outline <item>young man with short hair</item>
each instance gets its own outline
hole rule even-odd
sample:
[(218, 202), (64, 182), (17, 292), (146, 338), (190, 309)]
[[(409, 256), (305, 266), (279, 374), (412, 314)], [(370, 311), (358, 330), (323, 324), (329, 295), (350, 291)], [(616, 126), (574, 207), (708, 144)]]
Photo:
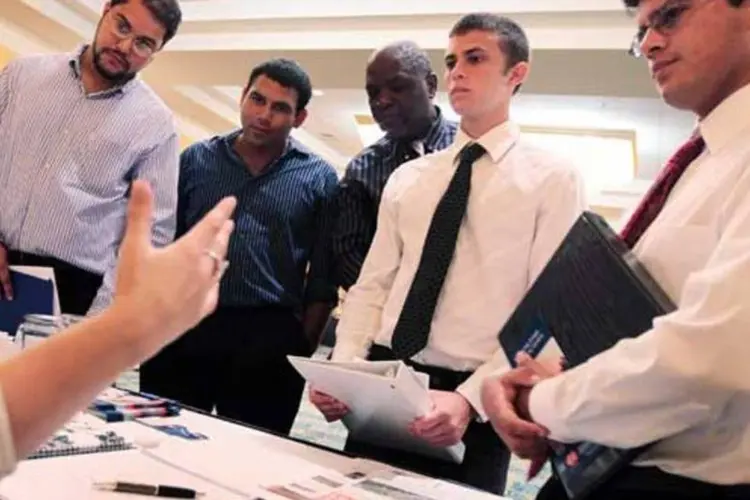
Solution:
[(305, 382), (287, 360), (286, 355), (310, 355), (316, 348), (337, 295), (332, 276), (329, 241), (338, 179), (332, 166), (290, 136), (291, 130), (303, 124), (313, 89), (307, 73), (295, 61), (274, 58), (254, 68), (241, 96), (241, 129), (190, 146), (182, 153), (178, 218), (178, 236), (195, 225), (218, 200), (229, 195), (239, 200), (235, 215), (236, 229), (227, 255), (231, 264), (222, 280), (218, 311), (141, 368), (143, 389), (210, 411), (215, 407), (220, 415), (284, 434), (291, 430)]
[[(504, 493), (509, 453), (487, 422), (479, 392), (483, 379), (497, 371), (509, 368), (496, 336), (583, 209), (583, 182), (577, 170), (563, 160), (524, 142), (518, 125), (509, 120), (511, 98), (526, 79), (529, 68), (529, 45), (523, 29), (510, 19), (490, 14), (471, 14), (460, 19), (451, 31), (445, 61), (445, 76), (452, 107), (462, 117), (454, 146), (403, 164), (388, 179), (380, 207), (376, 235), (358, 280), (348, 293), (337, 332), (333, 361), (347, 361), (357, 358), (402, 360), (417, 370), (429, 374), (434, 410), (411, 424), (410, 432), (436, 447), (448, 447), (463, 440), (467, 449), (461, 465), (349, 440), (347, 450), (432, 476), (454, 480), (497, 494)], [(319, 397), (317, 405), (330, 421), (342, 417), (348, 410), (332, 397)]]
[[(625, 0), (626, 6), (634, 12), (638, 26), (631, 53), (644, 57), (663, 100), (675, 108), (692, 111), (698, 120), (695, 132), (670, 160), (623, 230), (622, 237), (678, 307), (675, 311), (654, 319), (652, 328), (636, 338), (623, 340), (607, 351), (564, 373), (547, 370), (530, 360), (497, 380), (487, 380), (482, 399), (496, 429), (516, 454), (542, 461), (547, 448), (540, 434), (561, 442), (591, 441), (623, 449), (657, 443), (587, 498), (611, 500), (654, 497), (674, 499), (750, 499), (750, 395), (748, 326), (750, 322), (750, 178), (750, 4), (747, 0)], [(545, 500), (568, 499), (560, 483), (552, 478), (537, 497)], [(529, 376), (545, 379), (528, 389)]]

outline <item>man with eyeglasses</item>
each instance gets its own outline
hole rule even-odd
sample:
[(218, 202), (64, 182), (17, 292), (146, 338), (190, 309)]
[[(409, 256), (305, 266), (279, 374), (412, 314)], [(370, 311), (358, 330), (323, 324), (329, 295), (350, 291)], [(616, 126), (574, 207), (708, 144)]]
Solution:
[(113, 286), (116, 255), (122, 236), (130, 185), (134, 179), (148, 180), (155, 192), (154, 244), (164, 245), (174, 238), (177, 191), (179, 143), (171, 111), (137, 75), (176, 33), (182, 17), (177, 0), (112, 0), (105, 5), (93, 42), (70, 54), (37, 55), (13, 60), (0, 73), (0, 256), (0, 300), (13, 300), (14, 294), (9, 265), (45, 266), (54, 268), (62, 312), (76, 314), (100, 311), (110, 300)]
[[(646, 58), (653, 78), (665, 102), (678, 109), (693, 111), (698, 120), (693, 134), (669, 161), (623, 230), (622, 237), (678, 307), (674, 312), (655, 318), (651, 329), (637, 338), (625, 340), (583, 364), (562, 373), (525, 358), (517, 369), (485, 382), (481, 398), (497, 432), (514, 452), (542, 464), (547, 447), (544, 437), (566, 443), (589, 441), (620, 448), (636, 448), (653, 443), (635, 462), (610, 479), (587, 499), (634, 499), (648, 496), (673, 499), (750, 499), (750, 295), (750, 0), (625, 0), (640, 26), (630, 53)], [(537, 499), (568, 499), (559, 482), (552, 478), (541, 491)]]

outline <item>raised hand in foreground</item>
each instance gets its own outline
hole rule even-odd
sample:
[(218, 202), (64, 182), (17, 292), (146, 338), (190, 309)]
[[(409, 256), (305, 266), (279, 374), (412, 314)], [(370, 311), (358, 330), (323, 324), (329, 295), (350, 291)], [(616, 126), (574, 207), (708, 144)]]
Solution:
[(225, 267), (224, 260), (233, 226), (231, 218), (236, 202), (231, 198), (223, 200), (182, 238), (163, 248), (154, 248), (151, 243), (151, 226), (153, 199), (149, 186), (144, 181), (135, 181), (132, 186), (125, 237), (120, 249), (115, 297), (109, 308), (0, 364), (0, 460), (0, 477), (14, 469), (17, 458), (23, 458), (37, 448), (55, 430), (83, 408), (124, 370), (147, 359), (210, 313), (217, 306), (218, 284)]

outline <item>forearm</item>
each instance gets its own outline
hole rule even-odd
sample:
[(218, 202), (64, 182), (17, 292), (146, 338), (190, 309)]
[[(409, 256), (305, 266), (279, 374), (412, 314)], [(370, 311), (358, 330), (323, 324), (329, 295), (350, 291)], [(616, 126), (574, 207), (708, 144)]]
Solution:
[(329, 302), (314, 302), (307, 305), (304, 313), (303, 322), (303, 326), (305, 334), (313, 347), (318, 346), (329, 317), (334, 306)]
[[(535, 422), (550, 430), (552, 438), (560, 442), (592, 441), (611, 446), (627, 448), (640, 446), (678, 433), (695, 425), (711, 420), (722, 408), (735, 389), (715, 376), (728, 371), (713, 362), (720, 347), (709, 347), (708, 343), (722, 343), (704, 334), (705, 345), (695, 346), (697, 335), (676, 335), (663, 330), (646, 332), (640, 338), (623, 340), (613, 348), (558, 376), (542, 381), (532, 389), (528, 403), (530, 415)], [(741, 378), (745, 373), (737, 373), (736, 378)], [(736, 366), (728, 361), (727, 367)]]
[(458, 387), (456, 391), (464, 397), (472, 407), (477, 417), (480, 421), (484, 422), (489, 419), (481, 403), (481, 391), (482, 385), (485, 379), (491, 376), (498, 376), (510, 368), (508, 361), (503, 351), (498, 349), (488, 361), (478, 367), (471, 376), (463, 384)]
[(94, 397), (123, 371), (159, 349), (155, 340), (141, 334), (143, 327), (138, 327), (132, 316), (110, 309), (101, 315), (87, 320), (12, 358), (0, 366), (0, 385), (4, 394), (17, 457), (23, 458), (36, 449), (52, 433), (91, 401)]
[(336, 331), (336, 340), (331, 360), (346, 362), (357, 358), (364, 359), (367, 355), (371, 345), (381, 328), (383, 310), (389, 294), (389, 289), (370, 279), (370, 275), (365, 271), (364, 279), (354, 286), (345, 297)]

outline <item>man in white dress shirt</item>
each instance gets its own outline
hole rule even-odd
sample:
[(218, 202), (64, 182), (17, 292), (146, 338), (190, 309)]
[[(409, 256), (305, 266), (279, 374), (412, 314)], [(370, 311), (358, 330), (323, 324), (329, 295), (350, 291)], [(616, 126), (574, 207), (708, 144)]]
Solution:
[[(509, 364), (499, 347), (497, 334), (583, 209), (583, 185), (578, 171), (564, 161), (522, 142), (518, 126), (509, 120), (510, 99), (525, 80), (529, 67), (529, 46), (523, 30), (512, 20), (489, 14), (474, 14), (463, 17), (452, 29), (445, 58), (447, 83), (451, 104), (461, 118), (461, 127), (454, 144), (445, 150), (410, 161), (395, 171), (387, 182), (378, 214), (377, 231), (358, 281), (348, 292), (338, 329), (332, 360), (372, 359), (403, 359), (417, 370), (430, 375), (434, 411), (412, 423), (409, 431), (435, 446), (444, 447), (464, 441), (467, 450), (461, 465), (349, 441), (346, 450), (420, 472), (465, 483), (497, 494), (504, 491), (509, 454), (488, 423), (479, 399), (482, 380), (497, 370), (506, 370)], [(341, 418), (348, 409), (326, 395), (313, 391), (311, 399), (330, 421)], [(451, 212), (462, 197), (455, 197), (455, 186), (465, 182), (465, 209), (457, 215)], [(445, 225), (442, 215), (450, 212), (456, 226)], [(472, 162), (467, 152), (477, 152), (479, 158)], [(414, 330), (420, 330), (421, 340), (415, 341)], [(424, 310), (435, 311), (426, 317), (419, 317)], [(458, 236), (441, 238), (453, 230)], [(440, 276), (438, 262), (446, 268)], [(424, 297), (432, 293), (432, 303)]]
[[(675, 158), (699, 144), (676, 177), (674, 157), (644, 200), (642, 207), (656, 210), (637, 210), (623, 235), (641, 261), (678, 306), (674, 312), (656, 318), (651, 329), (635, 339), (624, 340), (580, 366), (558, 375), (528, 360), (521, 367), (484, 384), (482, 399), (497, 431), (516, 453), (539, 461), (545, 449), (538, 433), (560, 442), (591, 441), (626, 449), (657, 443), (597, 491), (590, 499), (630, 499), (653, 493), (659, 498), (679, 499), (708, 498), (750, 498), (750, 2), (739, 0), (628, 0), (624, 3), (635, 12), (639, 28), (632, 49), (634, 55), (644, 55), (663, 99), (672, 106), (694, 112), (698, 119), (697, 130)], [(552, 479), (540, 492), (538, 499), (567, 499), (558, 481)], [(530, 370), (543, 380), (528, 389)]]

